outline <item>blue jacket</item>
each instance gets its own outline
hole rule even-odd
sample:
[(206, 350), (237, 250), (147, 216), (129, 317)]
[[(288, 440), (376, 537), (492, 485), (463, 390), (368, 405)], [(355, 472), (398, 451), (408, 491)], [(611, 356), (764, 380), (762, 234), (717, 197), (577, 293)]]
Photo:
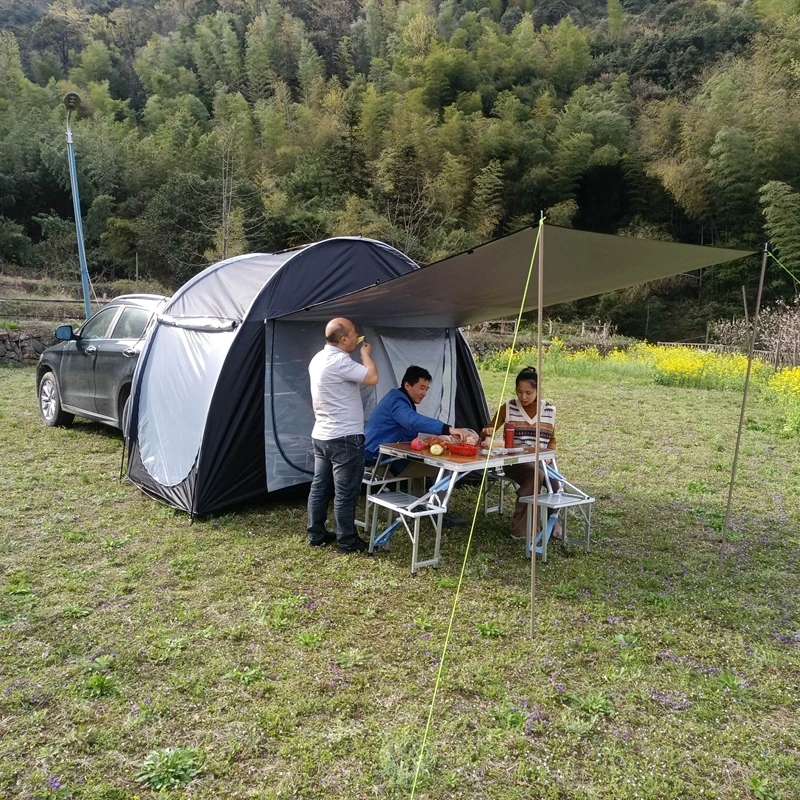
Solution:
[(438, 420), (417, 413), (414, 405), (406, 393), (400, 389), (393, 389), (385, 395), (372, 412), (365, 426), (365, 460), (370, 461), (377, 459), (380, 445), (399, 442), (410, 442), (419, 432), (437, 435), (449, 433), (449, 426)]

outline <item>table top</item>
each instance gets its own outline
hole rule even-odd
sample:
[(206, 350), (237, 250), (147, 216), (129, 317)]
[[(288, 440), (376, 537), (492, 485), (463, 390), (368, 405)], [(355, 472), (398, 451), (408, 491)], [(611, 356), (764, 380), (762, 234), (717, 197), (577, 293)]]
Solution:
[[(454, 472), (469, 472), (477, 470), (482, 470), (487, 466), (492, 468), (520, 463), (529, 463), (536, 460), (535, 447), (523, 447), (520, 452), (508, 453), (497, 453), (493, 451), (490, 456), (480, 454), (473, 456), (448, 455), (434, 456), (425, 450), (421, 451), (412, 449), (409, 443), (382, 444), (379, 451), (383, 454), (400, 458), (417, 460), (435, 467), (444, 468)], [(549, 450), (541, 450), (539, 456), (539, 460), (548, 460), (556, 455), (555, 451)]]

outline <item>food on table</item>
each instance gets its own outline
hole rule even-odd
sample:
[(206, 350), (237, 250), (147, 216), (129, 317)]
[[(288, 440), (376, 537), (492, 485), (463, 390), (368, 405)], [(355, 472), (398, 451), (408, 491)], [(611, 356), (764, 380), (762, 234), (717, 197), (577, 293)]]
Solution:
[(450, 454), (470, 457), (477, 455), (479, 449), (478, 444), (460, 443), (455, 443), (450, 445)]
[(432, 455), (437, 456), (442, 455), (444, 451), (444, 447), (437, 442), (430, 446), (430, 451)]
[(425, 447), (425, 442), (421, 438), (417, 437), (417, 438), (413, 439), (411, 443), (411, 448), (414, 450), (420, 451)]

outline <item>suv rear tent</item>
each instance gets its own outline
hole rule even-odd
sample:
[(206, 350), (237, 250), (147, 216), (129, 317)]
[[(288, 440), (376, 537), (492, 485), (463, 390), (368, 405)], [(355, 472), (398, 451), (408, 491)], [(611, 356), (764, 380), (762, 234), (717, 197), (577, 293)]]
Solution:
[[(527, 228), (421, 269), (406, 256), (384, 243), (353, 237), (335, 238), (283, 253), (242, 256), (211, 266), (180, 289), (162, 312), (143, 352), (135, 375), (126, 435), (130, 446), (128, 477), (146, 492), (194, 515), (211, 512), (295, 484), (311, 481), (313, 465), (310, 435), (313, 425), (307, 364), (323, 343), (323, 322), (339, 315), (351, 318), (370, 339), (381, 379), (377, 387), (365, 387), (361, 393), (366, 417), (380, 398), (397, 385), (407, 365), (416, 363), (432, 371), (434, 389), (419, 408), (425, 414), (478, 430), (488, 419), (487, 405), (473, 359), (458, 326), (517, 314), (527, 284), (538, 230)], [(542, 225), (544, 307), (741, 258), (750, 252), (591, 233)], [(532, 285), (523, 310), (537, 309), (540, 299)]]
[[(385, 243), (344, 236), (281, 253), (243, 255), (213, 265), (186, 283), (164, 308), (142, 354), (135, 376), (126, 433), (130, 449), (127, 477), (147, 493), (194, 515), (205, 514), (295, 484), (309, 482), (314, 471), (310, 435), (313, 424), (307, 364), (324, 343), (323, 326), (318, 323), (281, 323), (281, 317), (420, 269), (411, 259)], [(419, 409), (423, 414), (477, 429), (488, 419), (488, 409), (472, 355), (460, 331), (455, 327), (411, 328), (401, 324), (360, 326), (373, 346), (372, 354), (382, 379), (377, 387), (361, 387), (366, 417), (385, 393), (397, 386), (408, 364), (424, 365), (433, 375), (432, 389)]]

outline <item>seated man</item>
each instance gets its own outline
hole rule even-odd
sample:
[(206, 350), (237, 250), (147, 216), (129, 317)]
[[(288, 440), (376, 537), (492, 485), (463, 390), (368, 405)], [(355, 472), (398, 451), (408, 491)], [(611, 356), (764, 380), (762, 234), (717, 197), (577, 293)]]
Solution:
[[(368, 465), (378, 458), (380, 445), (399, 442), (409, 442), (421, 432), (436, 435), (449, 435), (461, 440), (467, 433), (461, 429), (452, 427), (436, 419), (419, 414), (415, 408), (425, 397), (430, 387), (431, 374), (421, 366), (410, 366), (404, 374), (400, 388), (393, 389), (385, 395), (372, 412), (365, 426), (365, 460)], [(437, 476), (437, 469), (418, 462), (405, 462), (405, 467), (396, 475), (412, 479), (412, 493), (418, 496), (424, 495), (424, 479)], [(446, 515), (446, 523), (459, 524), (455, 515)]]

